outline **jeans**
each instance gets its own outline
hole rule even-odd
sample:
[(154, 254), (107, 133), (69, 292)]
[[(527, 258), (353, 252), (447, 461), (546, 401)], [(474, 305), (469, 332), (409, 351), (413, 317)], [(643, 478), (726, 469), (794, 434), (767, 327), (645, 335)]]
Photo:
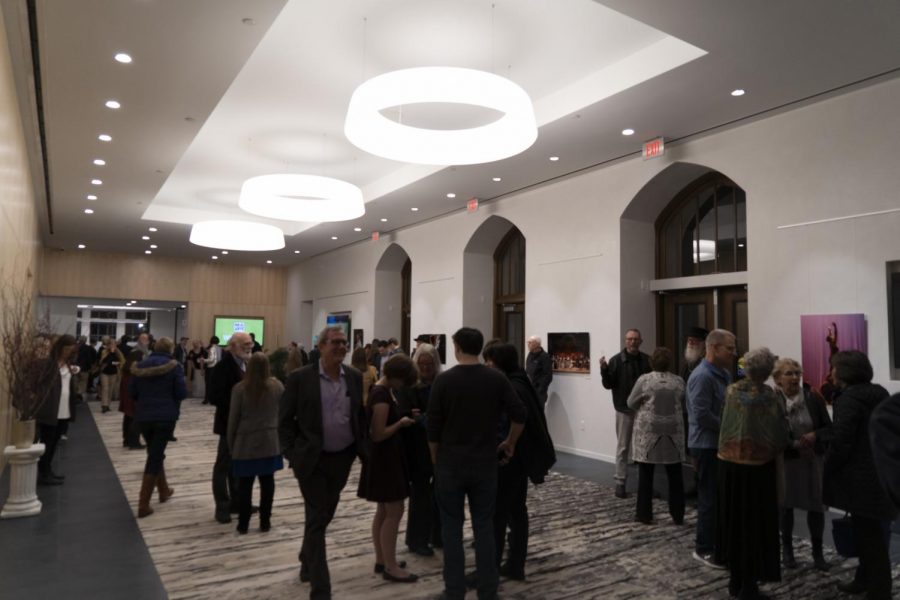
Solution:
[(493, 519), (497, 490), (497, 466), (495, 461), (475, 461), (471, 464), (444, 465), (439, 461), (435, 468), (435, 495), (440, 511), (444, 552), (444, 564), (443, 575), (447, 600), (458, 600), (465, 597), (465, 557), (463, 543), (464, 499), (468, 499), (475, 541), (476, 568), (478, 575), (478, 599), (485, 600), (496, 598), (499, 581), (499, 575), (496, 562)]
[(165, 457), (165, 450), (169, 440), (175, 427), (175, 421), (147, 421), (145, 422), (140, 422), (141, 432), (147, 443), (147, 457), (145, 465), (144, 474), (157, 475), (163, 468)]
[(49, 475), (52, 471), (52, 463), (60, 437), (63, 433), (63, 426), (67, 425), (68, 421), (60, 419), (55, 426), (49, 425), (38, 424), (38, 440), (45, 445), (45, 453), (39, 458), (38, 465), (38, 473), (44, 475)]
[(693, 448), (690, 455), (695, 458), (698, 475), (697, 496), (697, 522), (695, 548), (696, 552), (701, 555), (713, 553), (715, 546), (716, 503), (717, 493), (717, 449)]
[[(660, 465), (666, 469), (668, 484), (668, 502), (669, 512), (675, 524), (681, 524), (684, 518), (685, 506), (682, 472), (682, 467), (680, 463)], [(637, 519), (646, 521), (652, 519), (653, 515), (652, 503), (654, 472), (656, 464), (651, 463), (639, 463), (639, 479), (636, 512)]]

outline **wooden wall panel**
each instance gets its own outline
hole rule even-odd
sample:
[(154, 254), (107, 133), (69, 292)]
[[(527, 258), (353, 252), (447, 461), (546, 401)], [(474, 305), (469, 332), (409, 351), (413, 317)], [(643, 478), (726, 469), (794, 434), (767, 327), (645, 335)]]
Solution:
[(259, 316), (266, 318), (265, 339), (267, 350), (286, 344), (285, 329), (286, 269), (278, 267), (241, 266), (161, 257), (147, 257), (123, 254), (80, 252), (63, 252), (45, 249), (38, 289), (43, 296), (92, 297), (115, 299), (180, 301), (189, 304), (187, 336), (207, 342), (212, 334), (214, 315)]

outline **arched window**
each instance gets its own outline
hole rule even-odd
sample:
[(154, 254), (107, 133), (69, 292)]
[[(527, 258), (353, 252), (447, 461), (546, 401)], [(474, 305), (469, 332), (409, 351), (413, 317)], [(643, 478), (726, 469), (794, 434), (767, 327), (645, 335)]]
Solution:
[(494, 302), (495, 306), (494, 331), (495, 337), (513, 344), (517, 348), (520, 358), (523, 358), (525, 334), (524, 329), (525, 295), (525, 238), (517, 228), (513, 227), (500, 243), (494, 255), (495, 285)]
[(659, 279), (741, 271), (747, 271), (746, 201), (745, 192), (733, 182), (720, 173), (710, 173), (689, 185), (677, 195), (661, 215), (656, 224), (658, 253), (657, 260), (657, 276)]

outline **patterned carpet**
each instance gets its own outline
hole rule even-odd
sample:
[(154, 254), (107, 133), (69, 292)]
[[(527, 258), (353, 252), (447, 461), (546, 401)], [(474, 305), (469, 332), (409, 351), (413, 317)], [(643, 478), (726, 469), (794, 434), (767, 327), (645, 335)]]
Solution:
[[(554, 473), (544, 485), (530, 488), (531, 537), (526, 582), (502, 581), (501, 597), (520, 600), (584, 599), (678, 599), (728, 598), (726, 572), (707, 569), (691, 559), (695, 514), (689, 507), (683, 527), (672, 525), (664, 503), (654, 501), (658, 524), (650, 526), (633, 523), (634, 501), (616, 499), (611, 488)], [(249, 535), (239, 536), (232, 525), (215, 523), (210, 481), (217, 440), (211, 432), (213, 409), (193, 399), (184, 402), (176, 434), (179, 441), (168, 446), (166, 468), (175, 496), (166, 504), (153, 503), (156, 513), (138, 523), (170, 598), (296, 599), (308, 597), (308, 584), (299, 583), (297, 555), (302, 538), (303, 512), (298, 485), (288, 470), (276, 474), (276, 493), (272, 531), (260, 534), (253, 519)], [(373, 553), (369, 534), (374, 505), (354, 497), (359, 470), (356, 464), (328, 534), (328, 553), (335, 599), (395, 600), (432, 597), (442, 590), (440, 551), (431, 559), (407, 555), (400, 532), (399, 558), (409, 560), (409, 569), (422, 577), (416, 584), (391, 584), (372, 574)], [(762, 590), (777, 599), (824, 599), (845, 597), (835, 591), (835, 581), (849, 577), (854, 561), (843, 562), (828, 549), (827, 558), (835, 565), (827, 575), (812, 570), (808, 542), (798, 540), (795, 551), (801, 567), (786, 574), (782, 583), (765, 585)], [(98, 403), (91, 403), (92, 411), (126, 494), (136, 506), (145, 453), (122, 448), (120, 412), (100, 414)], [(900, 590), (900, 568), (895, 568), (895, 590)], [(468, 565), (475, 563), (467, 542)]]

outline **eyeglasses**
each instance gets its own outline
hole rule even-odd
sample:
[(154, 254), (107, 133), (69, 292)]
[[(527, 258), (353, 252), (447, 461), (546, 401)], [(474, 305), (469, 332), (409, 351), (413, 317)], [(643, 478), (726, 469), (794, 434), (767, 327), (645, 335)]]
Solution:
[(795, 376), (798, 377), (802, 375), (802, 371), (797, 370), (793, 370), (791, 371), (785, 371), (781, 374), (784, 376), (788, 376), (791, 377)]
[(330, 343), (334, 345), (346, 345), (348, 344), (348, 340), (344, 339), (330, 339), (329, 342)]

